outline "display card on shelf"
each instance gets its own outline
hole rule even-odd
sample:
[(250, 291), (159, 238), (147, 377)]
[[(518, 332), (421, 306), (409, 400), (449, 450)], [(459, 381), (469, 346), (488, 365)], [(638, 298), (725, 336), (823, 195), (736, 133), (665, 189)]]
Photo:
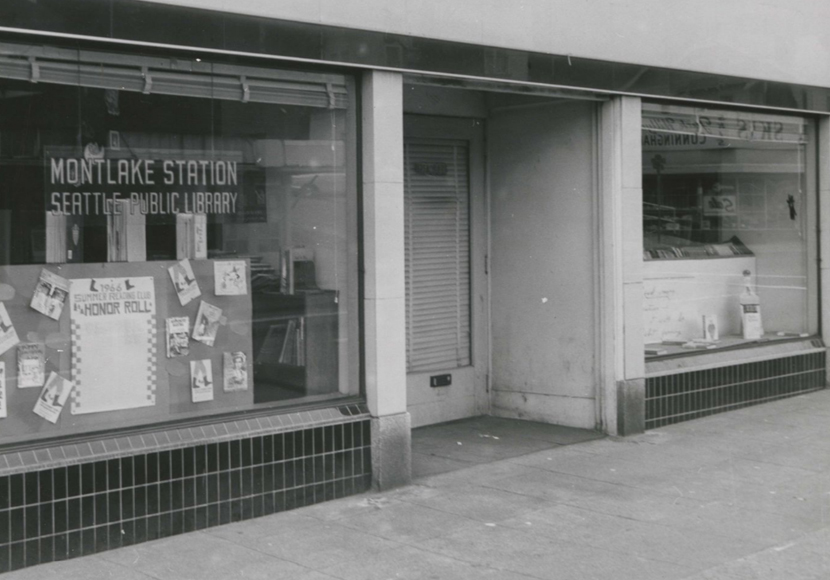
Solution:
[(201, 295), (200, 289), (188, 258), (174, 264), (168, 268), (169, 273), (181, 305), (184, 306)]
[(43, 269), (41, 273), (30, 304), (31, 308), (55, 320), (60, 318), (69, 290), (69, 284), (68, 280), (47, 270)]
[(174, 317), (166, 319), (167, 358), (173, 358), (189, 355), (189, 339), (190, 329), (188, 317)]
[(0, 418), (7, 418), (6, 389), (6, 381), (5, 362), (0, 361)]
[(203, 301), (201, 301), (193, 331), (192, 338), (209, 346), (213, 346), (217, 335), (222, 315), (222, 309)]
[(36, 404), (34, 408), (34, 413), (54, 424), (57, 420), (74, 386), (72, 382), (60, 376), (55, 372), (51, 372), (49, 377), (39, 396)]
[(190, 361), (191, 379), (191, 398), (193, 403), (211, 401), (214, 399), (212, 367), (210, 358), (201, 360)]
[(714, 315), (703, 315), (704, 340), (717, 342), (719, 339), (718, 317)]
[(755, 292), (752, 287), (751, 271), (746, 269), (743, 273), (744, 290), (739, 297), (740, 310), (741, 314), (741, 322), (743, 338), (747, 340), (754, 340), (762, 338), (764, 334), (763, 325), (761, 315), (761, 307), (760, 298)]
[(247, 390), (248, 386), (247, 357), (243, 351), (223, 353), (224, 379), (224, 392), (231, 392)]
[(761, 316), (760, 304), (742, 304), (741, 309), (742, 333), (745, 340), (756, 340), (762, 338), (764, 333)]
[(45, 345), (38, 343), (21, 343), (17, 349), (17, 362), (18, 380), (17, 384), (18, 388), (43, 387), (45, 379)]
[(246, 262), (243, 260), (235, 261), (214, 261), (214, 270), (215, 294), (218, 296), (247, 295), (246, 267)]
[(19, 343), (19, 338), (4, 304), (0, 301), (0, 354), (4, 353)]

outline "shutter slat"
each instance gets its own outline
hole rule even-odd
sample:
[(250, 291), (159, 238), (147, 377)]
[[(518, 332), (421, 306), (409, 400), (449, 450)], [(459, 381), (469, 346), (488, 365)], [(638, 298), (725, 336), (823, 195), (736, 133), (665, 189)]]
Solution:
[[(414, 371), (465, 366), (470, 364), (470, 229), (467, 150), (459, 144), (407, 142), (405, 146), (405, 232), (406, 254), (407, 356), (408, 370)], [(434, 175), (418, 170), (417, 164), (444, 170), (445, 175)]]

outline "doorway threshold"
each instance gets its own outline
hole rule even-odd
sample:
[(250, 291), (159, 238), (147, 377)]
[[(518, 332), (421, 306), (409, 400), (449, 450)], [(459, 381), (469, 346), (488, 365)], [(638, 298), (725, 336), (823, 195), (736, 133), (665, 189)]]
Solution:
[(487, 416), (480, 416), (412, 429), (412, 473), (413, 479), (449, 472), (520, 456), (539, 451), (602, 438), (604, 434), (597, 431), (574, 428), (516, 419)]

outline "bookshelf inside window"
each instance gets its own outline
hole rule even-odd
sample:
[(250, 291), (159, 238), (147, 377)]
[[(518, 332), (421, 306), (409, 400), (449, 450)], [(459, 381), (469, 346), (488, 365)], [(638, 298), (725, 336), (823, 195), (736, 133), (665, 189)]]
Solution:
[(287, 294), (271, 291), (257, 292), (253, 297), (253, 326), (252, 330), (255, 380), (258, 387), (255, 393), (255, 402), (274, 401), (328, 393), (338, 380), (338, 338), (339, 332), (338, 309), (335, 292), (330, 290), (316, 290), (294, 294)]

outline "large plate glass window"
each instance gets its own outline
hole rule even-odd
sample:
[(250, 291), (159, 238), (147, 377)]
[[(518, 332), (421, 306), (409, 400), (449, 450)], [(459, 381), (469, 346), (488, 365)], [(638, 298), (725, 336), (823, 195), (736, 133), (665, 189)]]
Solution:
[(644, 304), (644, 330), (647, 356), (744, 345), (811, 335), (818, 331), (815, 147), (815, 126), (809, 118), (738, 110), (720, 110), (644, 103), (642, 121)]
[(5, 43), (0, 45), (0, 409), (0, 443), (181, 419), (300, 401), (307, 403), (358, 392), (357, 253), (354, 90), (351, 76), (205, 62), (200, 59), (129, 54)]

